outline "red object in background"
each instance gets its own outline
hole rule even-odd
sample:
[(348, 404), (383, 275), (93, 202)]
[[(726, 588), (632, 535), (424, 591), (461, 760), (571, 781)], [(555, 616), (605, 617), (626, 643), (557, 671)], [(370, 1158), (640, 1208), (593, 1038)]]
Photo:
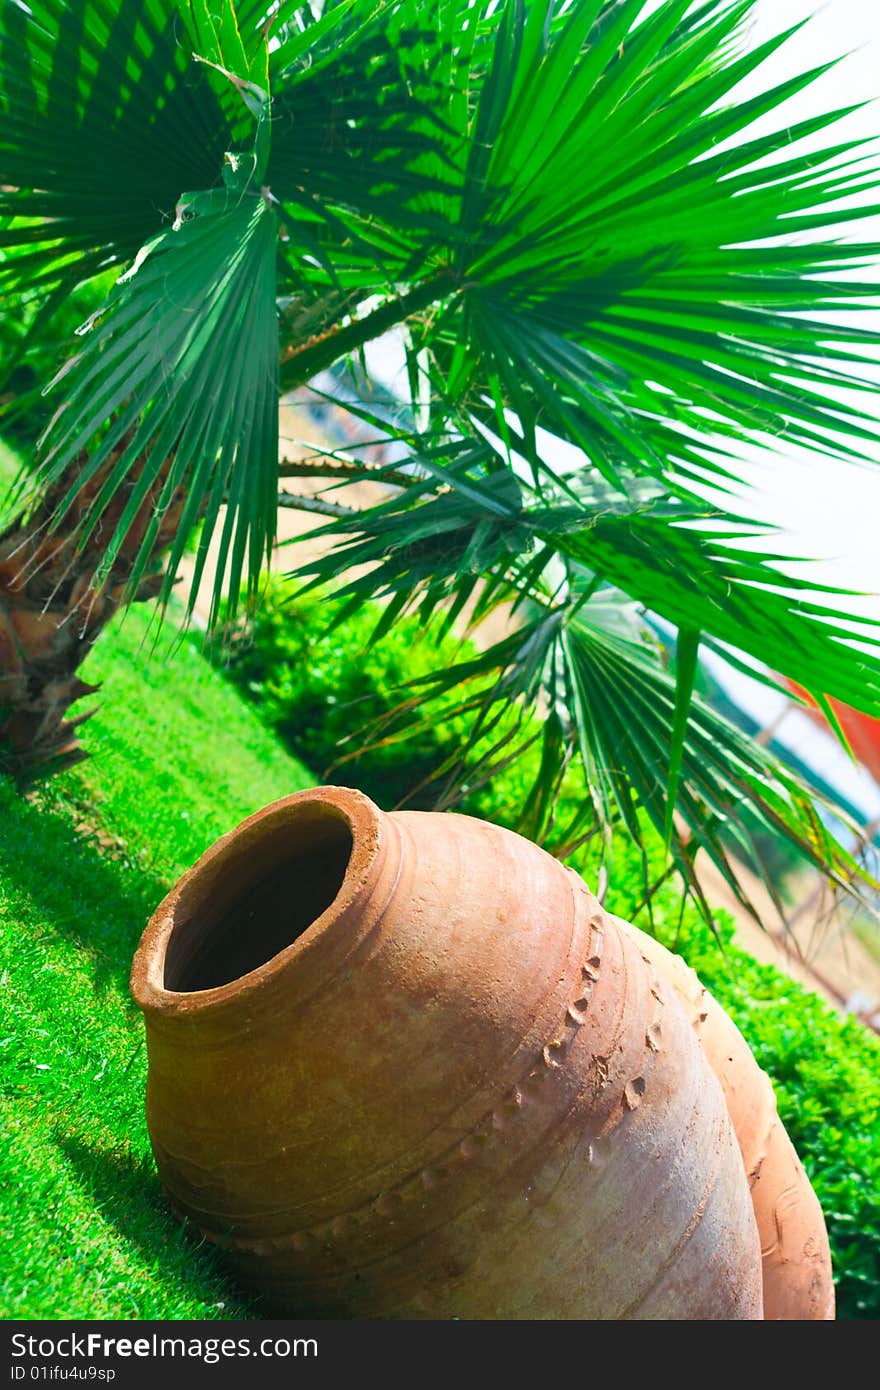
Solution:
[[(880, 784), (880, 720), (856, 710), (831, 697), (829, 702), (837, 717), (855, 756), (867, 769), (875, 780)], [(813, 698), (802, 686), (791, 680), (785, 678), (790, 689), (808, 702), (805, 711), (815, 723), (827, 731), (829, 727), (826, 717), (817, 706)]]

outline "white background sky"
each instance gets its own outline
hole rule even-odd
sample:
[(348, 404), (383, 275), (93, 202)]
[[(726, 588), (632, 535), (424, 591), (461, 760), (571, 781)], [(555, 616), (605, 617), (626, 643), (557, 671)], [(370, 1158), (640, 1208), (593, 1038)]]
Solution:
[[(862, 591), (866, 597), (845, 601), (852, 610), (880, 621), (880, 452), (860, 467), (786, 449), (775, 454), (745, 455), (750, 477), (745, 510), (783, 528), (774, 550), (821, 560), (809, 569), (821, 581)], [(755, 45), (808, 16), (809, 21), (749, 84), (759, 89), (846, 53), (839, 65), (773, 115), (794, 121), (863, 100), (871, 103), (836, 126), (835, 138), (855, 137), (880, 141), (880, 0), (767, 0), (757, 5), (750, 38)], [(795, 711), (788, 714), (779, 732), (783, 741), (830, 776), (871, 817), (880, 811), (880, 793), (865, 772), (854, 769), (834, 743), (819, 736), (806, 717)], [(741, 703), (759, 718), (772, 719), (782, 702), (749, 683), (728, 675), (726, 680)], [(880, 215), (841, 229), (841, 237), (880, 244)], [(870, 277), (878, 279), (878, 310), (858, 320), (877, 329), (880, 365), (880, 271)], [(865, 405), (880, 418), (880, 369), (877, 365), (878, 394)], [(862, 195), (861, 202), (880, 201), (880, 184), (875, 194)]]
[[(781, 449), (773, 454), (745, 452), (749, 487), (744, 493), (745, 511), (780, 527), (783, 534), (773, 540), (776, 551), (798, 556), (815, 556), (818, 562), (808, 569), (820, 581), (861, 591), (866, 596), (841, 602), (855, 611), (880, 621), (880, 463), (844, 464), (804, 452)], [(808, 16), (808, 23), (750, 80), (749, 87), (759, 90), (845, 53), (841, 63), (767, 120), (776, 124), (781, 116), (791, 122), (861, 101), (871, 103), (836, 126), (836, 138), (880, 139), (880, 0), (759, 0), (752, 25), (751, 42), (756, 45)], [(782, 741), (829, 777), (862, 811), (866, 820), (880, 812), (880, 791), (864, 770), (854, 768), (833, 740), (821, 736), (805, 716), (790, 708), (778, 733)], [(759, 720), (772, 721), (784, 706), (783, 700), (727, 670), (722, 675), (735, 698)], [(880, 215), (840, 229), (842, 238), (880, 242)], [(858, 321), (876, 326), (880, 364), (880, 293), (877, 312)], [(880, 370), (877, 366), (878, 396), (867, 405), (880, 417)]]
[[(821, 457), (785, 451), (773, 458), (763, 454), (750, 467), (752, 489), (747, 510), (786, 529), (784, 549), (794, 554), (820, 556), (827, 562), (815, 571), (823, 581), (867, 591), (875, 597), (852, 606), (880, 620), (880, 487), (880, 466), (845, 466)], [(863, 100), (873, 103), (843, 120), (836, 128), (835, 138), (876, 137), (880, 147), (880, 0), (788, 0), (761, 0), (756, 9), (751, 38), (756, 45), (809, 15), (806, 27), (769, 60), (749, 85), (759, 90), (840, 54), (848, 54), (839, 65), (773, 115), (775, 125), (780, 115), (793, 121)], [(880, 242), (880, 216), (840, 230), (843, 238)], [(877, 329), (880, 363), (880, 274), (878, 278), (878, 311), (858, 320)], [(878, 395), (866, 401), (880, 419), (880, 368), (877, 369)], [(880, 202), (880, 184), (875, 199)]]

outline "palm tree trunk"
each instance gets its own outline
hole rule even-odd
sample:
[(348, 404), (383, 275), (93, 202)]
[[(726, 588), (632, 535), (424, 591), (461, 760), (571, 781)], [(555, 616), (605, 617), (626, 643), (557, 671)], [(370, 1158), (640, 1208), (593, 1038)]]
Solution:
[(130, 593), (132, 566), (154, 510), (168, 463), (144, 503), (109, 574), (98, 577), (101, 558), (139, 470), (133, 469), (127, 488), (110, 504), (86, 544), (78, 543), (78, 525), (128, 441), (123, 440), (54, 531), (49, 528), (54, 513), (84, 462), (81, 457), (27, 515), (15, 519), (0, 532), (0, 769), (24, 788), (87, 757), (78, 739), (79, 727), (96, 711), (92, 708), (71, 717), (71, 706), (99, 689), (84, 682), (77, 673), (96, 640), (123, 602), (156, 597), (165, 578), (158, 559), (171, 541), (179, 522), (184, 500), (175, 498), (162, 519), (153, 553), (157, 563)]

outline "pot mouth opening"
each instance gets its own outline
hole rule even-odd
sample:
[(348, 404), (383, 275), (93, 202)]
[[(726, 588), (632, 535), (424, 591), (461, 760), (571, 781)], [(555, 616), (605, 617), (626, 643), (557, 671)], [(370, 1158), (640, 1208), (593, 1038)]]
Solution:
[(267, 965), (299, 939), (332, 906), (342, 891), (354, 849), (353, 827), (341, 808), (326, 802), (305, 801), (285, 808), (272, 822), (263, 822), (260, 833), (232, 843), (200, 873), (197, 867), (175, 903), (164, 961), (163, 989), (178, 994), (201, 992), (229, 985)]

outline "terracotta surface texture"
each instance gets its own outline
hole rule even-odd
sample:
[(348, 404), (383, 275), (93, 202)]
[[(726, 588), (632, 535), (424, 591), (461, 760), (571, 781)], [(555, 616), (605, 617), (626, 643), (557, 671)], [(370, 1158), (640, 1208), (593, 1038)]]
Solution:
[(723, 1088), (732, 1089), (691, 1024), (691, 999), (636, 932), (605, 913), (579, 877), (525, 839), (490, 824), (454, 814), (384, 813), (359, 792), (331, 787), (299, 793), (265, 808), (215, 844), (164, 900), (144, 933), (131, 973), (134, 997), (145, 1014), (149, 1061), (146, 1114), (161, 1179), (174, 1209), (225, 1251), (240, 1277), (280, 1313), (333, 1318), (621, 1319), (761, 1319), (761, 1249), (749, 1185)]
[(638, 941), (647, 959), (675, 991), (694, 1027), (708, 1060), (721, 1085), (738, 1140), (752, 1196), (762, 1249), (764, 1318), (770, 1320), (821, 1320), (834, 1318), (835, 1303), (829, 1242), (821, 1207), (780, 1118), (770, 1079), (757, 1065), (740, 1031), (683, 960), (631, 925), (614, 918), (620, 928)]

